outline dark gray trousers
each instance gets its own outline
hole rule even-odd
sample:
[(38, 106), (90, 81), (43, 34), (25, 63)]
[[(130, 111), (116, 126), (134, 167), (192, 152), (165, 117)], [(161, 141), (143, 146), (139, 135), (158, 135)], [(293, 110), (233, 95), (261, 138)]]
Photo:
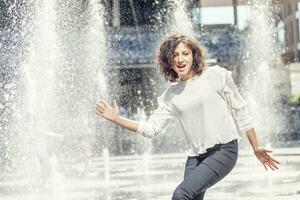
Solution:
[(232, 170), (236, 163), (238, 155), (238, 143), (236, 139), (232, 141), (224, 144), (218, 144), (211, 148), (207, 149), (207, 152), (198, 156), (192, 157), (188, 157), (185, 168), (184, 180), (180, 183), (176, 189), (173, 194), (172, 200), (203, 200), (204, 198), (205, 191), (210, 187), (225, 177)]

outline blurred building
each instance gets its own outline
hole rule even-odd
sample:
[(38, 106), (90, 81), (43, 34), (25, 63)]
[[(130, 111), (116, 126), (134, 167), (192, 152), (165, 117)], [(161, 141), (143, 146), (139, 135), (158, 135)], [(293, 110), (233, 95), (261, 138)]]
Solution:
[(278, 47), (279, 54), (281, 55), (284, 63), (290, 70), (291, 90), (291, 94), (295, 94), (300, 93), (300, 62), (299, 64), (300, 56), (300, 2), (296, 1), (288, 1), (283, 4), (279, 4), (280, 9), (279, 12), (279, 16), (280, 18), (277, 23)]
[[(279, 19), (277, 22), (277, 32), (278, 48), (277, 46), (278, 54), (278, 58), (283, 61), (284, 66), (288, 68), (289, 72), (290, 84), (290, 94), (294, 97), (298, 98), (298, 100), (293, 98), (296, 102), (300, 102), (299, 96), (300, 92), (300, 2), (297, 0), (291, 0), (283, 3), (279, 5)], [(295, 105), (290, 108), (288, 120), (290, 124), (290, 140), (300, 140), (300, 125), (299, 121), (300, 117), (300, 109), (299, 105)]]

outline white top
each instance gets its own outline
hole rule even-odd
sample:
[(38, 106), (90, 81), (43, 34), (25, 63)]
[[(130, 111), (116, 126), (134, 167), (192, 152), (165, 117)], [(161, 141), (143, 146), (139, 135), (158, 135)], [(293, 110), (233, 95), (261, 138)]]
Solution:
[(231, 76), (231, 73), (225, 69), (218, 66), (207, 67), (201, 74), (186, 81), (178, 81), (168, 87), (158, 99), (159, 106), (150, 117), (147, 121), (140, 121), (137, 133), (147, 137), (151, 137), (163, 131), (170, 119), (177, 117), (183, 129), (189, 148), (187, 152), (188, 156), (195, 156), (202, 153), (205, 153), (206, 149), (220, 143), (226, 143), (235, 139), (240, 139), (233, 118), (235, 119), (239, 127), (243, 132), (253, 128), (252, 120), (247, 111), (246, 103), (238, 92)]

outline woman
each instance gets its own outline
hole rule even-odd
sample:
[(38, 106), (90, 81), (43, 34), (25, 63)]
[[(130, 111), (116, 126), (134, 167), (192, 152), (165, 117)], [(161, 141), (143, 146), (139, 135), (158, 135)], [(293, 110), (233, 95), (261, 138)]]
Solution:
[(184, 176), (184, 180), (179, 184), (173, 194), (172, 200), (203, 199), (206, 190), (226, 176), (233, 168), (237, 160), (238, 152), (238, 140), (240, 139), (235, 124), (239, 125), (239, 129), (245, 132), (256, 156), (267, 170), (269, 168), (273, 170), (278, 169), (279, 162), (272, 158), (269, 154), (271, 151), (260, 147), (253, 126), (251, 119), (248, 113), (245, 101), (240, 96), (228, 71), (218, 66), (206, 67), (203, 47), (193, 39), (185, 36), (175, 34), (165, 39), (162, 43), (159, 49), (157, 59), (160, 72), (167, 80), (173, 83), (168, 87), (158, 99), (159, 106), (146, 122), (144, 121), (138, 122), (119, 116), (118, 111), (118, 106), (114, 100), (112, 108), (103, 101), (97, 102), (96, 111), (97, 114), (121, 126), (139, 134), (149, 137), (154, 136), (165, 128), (169, 120), (175, 117), (179, 119), (189, 146), (187, 159)]

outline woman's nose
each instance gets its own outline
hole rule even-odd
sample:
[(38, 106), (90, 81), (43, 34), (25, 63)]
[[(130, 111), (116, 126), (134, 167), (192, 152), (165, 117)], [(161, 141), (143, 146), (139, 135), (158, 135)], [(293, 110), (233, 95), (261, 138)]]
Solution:
[(182, 62), (183, 61), (183, 57), (179, 55), (178, 58), (178, 62)]

